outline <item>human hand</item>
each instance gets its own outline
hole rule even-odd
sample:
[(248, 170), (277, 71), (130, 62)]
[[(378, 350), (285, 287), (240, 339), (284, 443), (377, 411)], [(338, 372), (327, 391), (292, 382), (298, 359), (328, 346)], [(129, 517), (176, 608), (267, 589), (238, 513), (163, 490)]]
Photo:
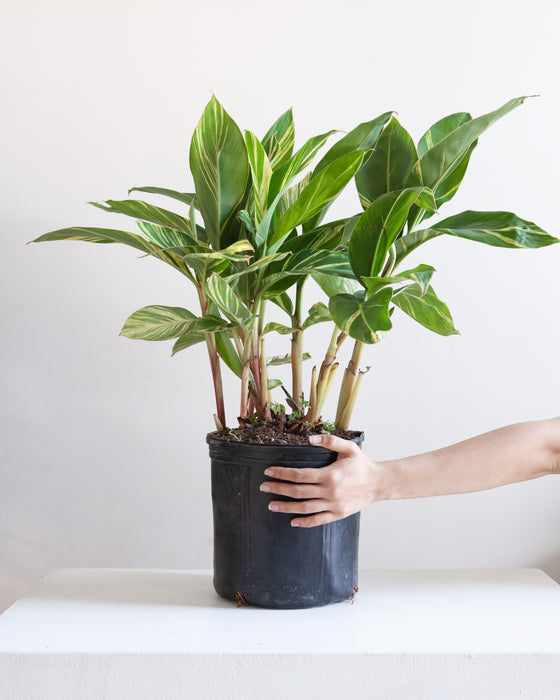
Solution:
[(281, 513), (303, 514), (307, 516), (291, 519), (291, 525), (295, 527), (312, 527), (344, 518), (359, 511), (374, 501), (380, 499), (380, 480), (379, 465), (368, 458), (354, 442), (330, 435), (315, 435), (310, 437), (310, 443), (338, 452), (338, 459), (330, 465), (320, 468), (300, 468), (271, 466), (264, 471), (265, 475), (288, 483), (274, 482), (265, 482), (260, 486), (261, 491), (303, 500), (293, 501), (270, 501), (269, 510)]

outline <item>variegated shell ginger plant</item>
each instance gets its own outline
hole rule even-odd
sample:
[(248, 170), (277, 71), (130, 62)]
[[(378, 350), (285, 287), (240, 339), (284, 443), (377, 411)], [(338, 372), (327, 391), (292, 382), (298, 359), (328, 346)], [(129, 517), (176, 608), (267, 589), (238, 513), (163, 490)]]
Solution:
[[(207, 345), (214, 385), (218, 431), (227, 427), (222, 382), (222, 363), (241, 379), (239, 424), (278, 421), (289, 431), (333, 429), (322, 417), (322, 409), (337, 369), (337, 355), (344, 340), (353, 340), (352, 356), (342, 376), (335, 426), (347, 430), (364, 372), (360, 367), (363, 346), (376, 343), (392, 327), (392, 314), (396, 307), (430, 330), (443, 336), (457, 333), (449, 311), (430, 285), (434, 268), (427, 264), (400, 270), (405, 256), (427, 240), (446, 234), (506, 248), (538, 248), (558, 242), (539, 227), (509, 212), (467, 211), (425, 224), (457, 192), (480, 134), (526, 99), (513, 99), (495, 111), (474, 119), (466, 112), (451, 114), (430, 127), (417, 144), (390, 111), (357, 127), (336, 141), (312, 169), (311, 163), (335, 131), (312, 137), (294, 152), (294, 126), (291, 109), (281, 116), (260, 141), (251, 131), (242, 132), (215, 97), (210, 99), (195, 130), (189, 152), (195, 193), (187, 194), (159, 187), (136, 187), (129, 190), (165, 196), (179, 203), (181, 214), (135, 199), (93, 204), (107, 211), (135, 217), (137, 232), (91, 227), (64, 228), (41, 236), (36, 241), (79, 240), (101, 243), (124, 243), (173, 267), (195, 286), (201, 312), (159, 305), (147, 306), (130, 315), (121, 332), (127, 337), (155, 341), (174, 339), (173, 354), (202, 341)], [(318, 322), (334, 322), (332, 336), (322, 363), (313, 367), (307, 396), (303, 389), (304, 331)], [(350, 217), (324, 223), (331, 203), (351, 181), (355, 182), (363, 212)], [(268, 378), (271, 365), (291, 362), (292, 386), (281, 395), (289, 410), (272, 400), (271, 391), (281, 383)], [(302, 306), (302, 287), (311, 276), (326, 294), (328, 303), (317, 302), (306, 314)], [(268, 357), (265, 352), (265, 337), (270, 333), (291, 335), (290, 353)], [(286, 323), (266, 322), (266, 307), (271, 302), (286, 313)]]

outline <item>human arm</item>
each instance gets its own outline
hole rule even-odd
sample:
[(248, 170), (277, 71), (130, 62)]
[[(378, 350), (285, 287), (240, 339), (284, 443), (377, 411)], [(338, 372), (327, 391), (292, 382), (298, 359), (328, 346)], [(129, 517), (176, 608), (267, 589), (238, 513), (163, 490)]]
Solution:
[(302, 500), (294, 501), (272, 501), (268, 507), (276, 512), (299, 514), (307, 517), (296, 517), (291, 522), (293, 526), (310, 527), (343, 518), (362, 509), (375, 501), (455, 494), (484, 490), (560, 472), (560, 418), (510, 425), (434, 451), (405, 458), (381, 462), (372, 461), (353, 443), (330, 435), (312, 436), (311, 442), (338, 452), (338, 458), (333, 464), (319, 469), (279, 467), (269, 467), (264, 474), (284, 482), (265, 482), (260, 486), (263, 491)]

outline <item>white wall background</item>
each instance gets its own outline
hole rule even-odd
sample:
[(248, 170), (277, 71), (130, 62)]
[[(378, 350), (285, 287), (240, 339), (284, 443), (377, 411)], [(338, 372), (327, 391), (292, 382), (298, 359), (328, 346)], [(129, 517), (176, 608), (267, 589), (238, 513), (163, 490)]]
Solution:
[[(138, 258), (130, 248), (75, 243), (23, 245), (44, 232), (69, 225), (125, 226), (124, 218), (101, 213), (84, 202), (125, 198), (129, 186), (150, 184), (188, 190), (187, 142), (212, 91), (241, 126), (262, 135), (280, 112), (293, 105), (298, 142), (330, 128), (348, 129), (391, 108), (416, 138), (438, 118), (460, 109), (481, 115), (517, 95), (540, 93), (482, 136), (460, 194), (443, 210), (446, 216), (466, 208), (513, 210), (558, 236), (557, 213), (558, 115), (558, 9), (551, 0), (451, 3), (440, 1), (380, 3), (289, 0), (273, 6), (250, 0), (187, 2), (29, 0), (4, 6), (1, 28), (2, 101), (0, 138), (2, 143), (2, 283), (0, 525), (0, 608), (7, 605), (41, 575), (56, 567), (211, 567), (211, 528), (208, 462), (204, 434), (212, 428), (213, 403), (206, 355), (201, 345), (170, 360), (170, 344), (148, 344), (117, 337), (123, 321), (134, 309), (153, 303), (188, 306), (193, 297), (179, 276), (156, 261)], [(374, 458), (391, 458), (435, 448), (508, 423), (559, 414), (560, 246), (537, 251), (504, 251), (458, 240), (437, 239), (413, 258), (438, 268), (434, 286), (452, 310), (462, 335), (443, 340), (400, 316), (391, 335), (367, 355), (372, 366), (353, 422), (367, 433), (366, 451)], [(560, 479), (548, 478), (478, 494), (376, 504), (363, 515), (361, 566), (370, 568), (539, 567), (560, 578)], [(334, 215), (355, 211), (353, 197), (337, 202)], [(232, 418), (238, 405), (234, 381), (227, 383)], [(321, 328), (308, 340), (311, 351), (320, 354)]]

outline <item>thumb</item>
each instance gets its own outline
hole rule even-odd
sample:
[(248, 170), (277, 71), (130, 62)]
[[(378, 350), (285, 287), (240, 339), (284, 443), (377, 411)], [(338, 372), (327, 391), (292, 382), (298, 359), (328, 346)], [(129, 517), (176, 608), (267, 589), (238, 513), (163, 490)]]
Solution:
[(343, 456), (349, 456), (356, 453), (359, 449), (356, 443), (336, 436), (323, 434), (318, 434), (309, 436), (309, 441), (311, 444), (321, 446), (336, 452)]

